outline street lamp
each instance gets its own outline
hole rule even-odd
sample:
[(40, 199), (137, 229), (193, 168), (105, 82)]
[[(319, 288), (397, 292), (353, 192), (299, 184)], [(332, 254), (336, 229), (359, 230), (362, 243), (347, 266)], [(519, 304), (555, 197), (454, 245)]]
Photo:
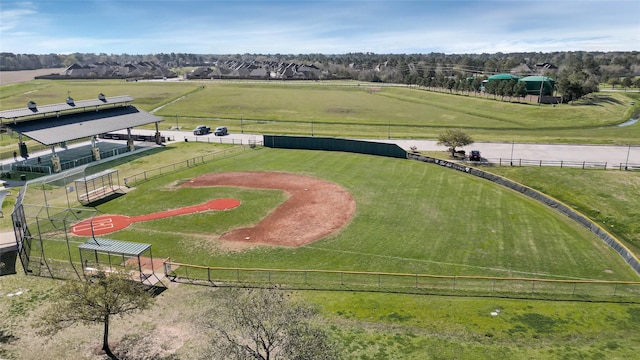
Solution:
[(514, 140), (512, 140), (511, 158), (510, 165), (513, 166), (513, 160), (514, 144)]
[(627, 156), (625, 164), (625, 170), (628, 170), (628, 165), (629, 157), (631, 146), (629, 143)]

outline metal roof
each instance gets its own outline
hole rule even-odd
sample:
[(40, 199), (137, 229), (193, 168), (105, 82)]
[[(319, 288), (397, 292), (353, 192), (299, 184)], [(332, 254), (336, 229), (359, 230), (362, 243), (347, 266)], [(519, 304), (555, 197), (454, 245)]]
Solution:
[(68, 114), (55, 117), (39, 119), (14, 123), (4, 123), (7, 127), (45, 145), (52, 145), (67, 141), (88, 137), (100, 134), (153, 123), (163, 121), (161, 117), (139, 110), (133, 106), (121, 106), (113, 108), (102, 109), (98, 111)]
[(90, 100), (72, 101), (68, 103), (53, 104), (40, 106), (35, 105), (33, 109), (28, 107), (10, 110), (0, 111), (0, 118), (12, 119), (37, 115), (51, 115), (59, 112), (73, 110), (89, 110), (85, 108), (97, 108), (101, 106), (123, 104), (134, 101), (133, 97), (125, 94), (124, 96), (102, 97)]
[(74, 182), (85, 182), (97, 179), (97, 178), (108, 175), (119, 172), (117, 171), (119, 170), (112, 169), (109, 169), (102, 171), (89, 176), (87, 176), (81, 179), (74, 180)]
[(95, 251), (103, 253), (108, 253), (129, 255), (133, 255), (137, 256), (143, 253), (151, 247), (151, 244), (129, 242), (100, 238), (93, 238), (82, 244), (77, 247), (81, 250), (86, 250)]

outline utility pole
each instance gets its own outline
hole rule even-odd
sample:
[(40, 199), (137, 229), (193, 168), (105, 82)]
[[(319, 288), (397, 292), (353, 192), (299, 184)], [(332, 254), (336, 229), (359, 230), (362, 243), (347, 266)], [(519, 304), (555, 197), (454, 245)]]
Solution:
[(513, 166), (513, 160), (514, 144), (514, 140), (512, 140), (511, 158), (510, 165)]

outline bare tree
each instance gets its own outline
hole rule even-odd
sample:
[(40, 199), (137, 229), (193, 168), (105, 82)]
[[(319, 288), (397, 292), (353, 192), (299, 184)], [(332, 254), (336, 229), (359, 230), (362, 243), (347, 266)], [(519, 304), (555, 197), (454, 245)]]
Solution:
[(216, 301), (214, 307), (201, 317), (201, 325), (206, 329), (211, 330), (211, 346), (206, 355), (213, 359), (223, 358), (237, 360), (259, 359), (266, 360), (280, 359), (295, 360), (312, 360), (317, 359), (330, 360), (339, 358), (336, 345), (324, 330), (312, 323), (316, 312), (307, 305), (291, 301), (285, 292), (278, 290), (250, 289), (229, 289), (216, 292), (221, 296), (221, 301)]
[(149, 308), (152, 303), (152, 297), (145, 286), (137, 282), (132, 281), (128, 272), (117, 272), (108, 274), (99, 271), (96, 276), (90, 277), (85, 281), (67, 281), (58, 289), (50, 307), (45, 312), (38, 325), (38, 335), (53, 335), (63, 329), (78, 323), (89, 325), (97, 323), (102, 323), (104, 327), (102, 349), (109, 358), (117, 359), (110, 349), (108, 340), (110, 319), (113, 315), (121, 316)]
[(459, 129), (447, 129), (444, 133), (440, 134), (438, 140), (438, 145), (442, 145), (447, 146), (452, 155), (455, 156), (456, 148), (461, 147), (472, 144), (474, 142), (472, 138), (461, 130)]

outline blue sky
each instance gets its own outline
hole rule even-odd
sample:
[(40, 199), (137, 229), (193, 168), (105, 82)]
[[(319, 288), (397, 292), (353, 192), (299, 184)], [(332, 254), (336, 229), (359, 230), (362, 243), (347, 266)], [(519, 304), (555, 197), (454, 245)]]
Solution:
[(640, 51), (640, 0), (512, 0), (490, 1), (375, 0), (275, 1), (259, 0), (247, 1), (185, 0), (179, 1), (157, 0), (98, 0), (18, 1), (0, 0), (0, 52), (37, 54), (85, 52), (89, 53), (128, 54), (176, 53), (217, 54), (253, 53), (258, 54), (342, 54), (351, 52), (396, 53), (420, 53), (441, 52), (446, 54), (513, 52), (593, 51)]

